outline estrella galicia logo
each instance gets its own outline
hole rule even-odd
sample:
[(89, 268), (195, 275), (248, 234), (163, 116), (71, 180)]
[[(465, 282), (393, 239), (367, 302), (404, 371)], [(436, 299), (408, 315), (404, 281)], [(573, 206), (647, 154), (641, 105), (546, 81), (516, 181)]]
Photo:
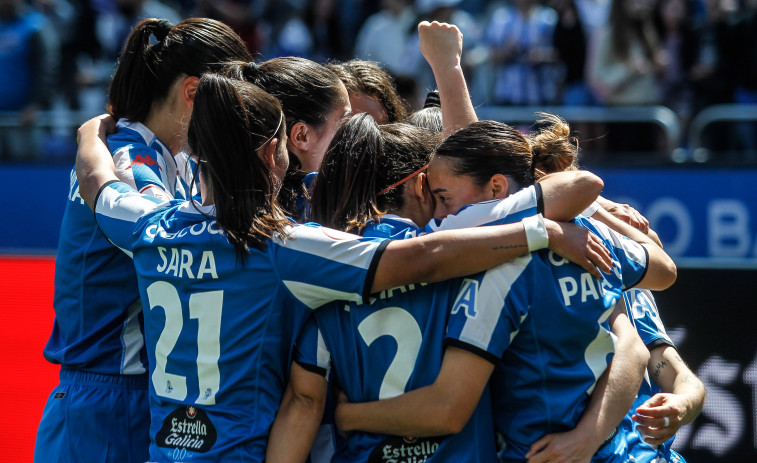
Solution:
[(457, 314), (460, 310), (464, 310), (466, 317), (473, 319), (477, 316), (478, 313), (476, 305), (476, 296), (478, 292), (479, 286), (478, 280), (466, 278), (462, 282), (461, 287), (452, 309), (451, 314)]
[(368, 459), (368, 463), (422, 463), (432, 457), (445, 437), (418, 438), (393, 436), (388, 438), (374, 448)]
[(156, 443), (159, 447), (179, 449), (185, 449), (189, 451), (203, 453), (209, 451), (217, 440), (217, 431), (205, 411), (193, 406), (182, 406), (173, 411), (163, 420), (163, 424), (156, 436)]

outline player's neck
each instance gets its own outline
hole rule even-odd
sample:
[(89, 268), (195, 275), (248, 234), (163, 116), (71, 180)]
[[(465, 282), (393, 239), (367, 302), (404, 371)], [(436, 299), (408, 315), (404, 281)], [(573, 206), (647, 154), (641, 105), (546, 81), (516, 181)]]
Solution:
[(165, 144), (173, 155), (177, 154), (183, 150), (186, 137), (186, 128), (189, 122), (189, 116), (185, 118), (183, 114), (177, 115), (177, 111), (167, 105), (160, 108), (152, 108), (145, 120), (144, 125), (155, 134), (160, 141)]

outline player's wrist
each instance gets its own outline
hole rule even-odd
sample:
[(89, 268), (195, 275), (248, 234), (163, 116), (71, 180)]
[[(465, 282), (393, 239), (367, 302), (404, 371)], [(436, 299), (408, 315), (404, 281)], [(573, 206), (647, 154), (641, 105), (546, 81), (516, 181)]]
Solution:
[(549, 245), (549, 233), (547, 229), (547, 225), (544, 218), (541, 214), (536, 214), (536, 215), (522, 219), (529, 251), (536, 251), (547, 248)]

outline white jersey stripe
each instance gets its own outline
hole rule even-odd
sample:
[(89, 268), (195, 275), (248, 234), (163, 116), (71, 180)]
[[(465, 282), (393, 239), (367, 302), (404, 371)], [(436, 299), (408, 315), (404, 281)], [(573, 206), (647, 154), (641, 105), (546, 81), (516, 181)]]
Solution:
[[(532, 258), (530, 252), (528, 255), (521, 257), (486, 272), (483, 278), (477, 296), (483, 299), (476, 301), (476, 305), (487, 308), (478, 312), (476, 318), (468, 320), (461, 332), (459, 339), (483, 350), (487, 351), (496, 326), (499, 320), (508, 294), (513, 284), (527, 267)], [(498, 307), (497, 311), (488, 309), (492, 307)]]

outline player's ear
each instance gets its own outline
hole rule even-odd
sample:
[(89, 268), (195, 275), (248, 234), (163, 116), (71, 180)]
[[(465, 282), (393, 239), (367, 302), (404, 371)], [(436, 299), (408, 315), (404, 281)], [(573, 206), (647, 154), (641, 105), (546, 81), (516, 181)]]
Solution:
[(258, 155), (262, 162), (271, 170), (276, 169), (277, 159), (277, 148), (279, 139), (275, 137), (258, 150)]
[(287, 146), (295, 148), (293, 151), (301, 152), (308, 151), (313, 140), (313, 129), (306, 123), (302, 121), (297, 121), (292, 126), (288, 134)]
[(182, 82), (181, 87), (181, 98), (190, 109), (194, 108), (193, 107), (194, 99), (200, 79), (195, 76), (190, 76), (185, 78)]
[(509, 183), (507, 177), (501, 174), (496, 174), (492, 176), (487, 184), (487, 188), (491, 193), (491, 199), (504, 199), (507, 195)]

